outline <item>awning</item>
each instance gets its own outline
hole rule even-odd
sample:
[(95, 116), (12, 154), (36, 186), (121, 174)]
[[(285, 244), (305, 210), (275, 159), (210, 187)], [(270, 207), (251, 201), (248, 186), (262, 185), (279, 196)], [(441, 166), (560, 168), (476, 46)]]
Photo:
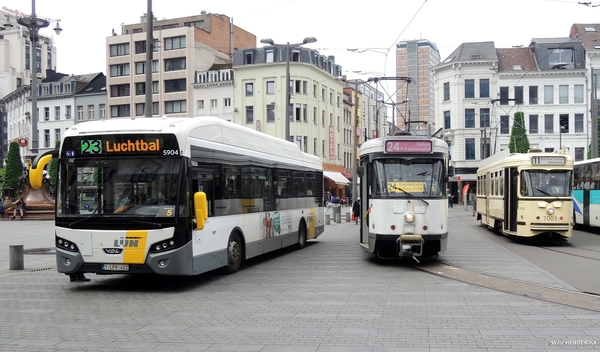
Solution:
[(325, 177), (333, 181), (337, 184), (345, 185), (350, 183), (350, 181), (344, 176), (340, 173), (339, 172), (323, 171), (324, 177)]

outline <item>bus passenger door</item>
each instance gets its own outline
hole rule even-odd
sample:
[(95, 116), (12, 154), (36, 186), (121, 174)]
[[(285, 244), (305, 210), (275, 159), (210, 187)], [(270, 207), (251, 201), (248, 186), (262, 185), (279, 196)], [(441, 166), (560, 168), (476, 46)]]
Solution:
[(504, 230), (514, 232), (517, 230), (518, 197), (518, 172), (517, 168), (506, 168), (504, 171), (504, 207), (505, 211), (504, 216)]

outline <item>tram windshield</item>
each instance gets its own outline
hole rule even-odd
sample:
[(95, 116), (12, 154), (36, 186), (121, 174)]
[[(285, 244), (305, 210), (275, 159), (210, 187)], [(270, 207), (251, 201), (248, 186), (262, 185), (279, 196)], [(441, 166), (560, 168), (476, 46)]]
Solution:
[(173, 218), (177, 209), (177, 203), (182, 201), (182, 191), (178, 186), (178, 179), (181, 172), (180, 159), (171, 157), (166, 159), (156, 158), (80, 158), (62, 159), (60, 164), (59, 178), (56, 201), (57, 211), (57, 217), (89, 217), (90, 215), (115, 218), (134, 217)]
[(520, 184), (520, 190), (521, 196), (528, 197), (546, 197), (550, 196), (555, 197), (571, 197), (572, 185), (571, 181), (572, 177), (572, 170), (541, 170), (531, 169), (521, 171)]
[(403, 198), (408, 198), (414, 196), (422, 198), (439, 198), (444, 196), (443, 183), (443, 160), (439, 159), (425, 158), (406, 159), (394, 158), (376, 159), (373, 164), (373, 174), (371, 186), (371, 190), (375, 196), (383, 196)]

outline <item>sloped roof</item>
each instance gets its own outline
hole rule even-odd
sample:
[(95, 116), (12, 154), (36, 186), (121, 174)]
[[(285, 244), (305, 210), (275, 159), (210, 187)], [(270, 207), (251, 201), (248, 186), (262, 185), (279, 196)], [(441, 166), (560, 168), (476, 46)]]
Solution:
[(530, 47), (526, 47), (522, 48), (509, 48), (501, 49), (503, 48), (496, 49), (498, 60), (498, 68), (499, 72), (517, 72), (522, 71), (524, 72), (539, 71), (536, 60)]
[(495, 45), (493, 41), (488, 41), (486, 42), (476, 42), (464, 43), (462, 44), (444, 60), (441, 64), (460, 61), (483, 61), (498, 60), (495, 48)]
[(595, 47), (600, 45), (600, 24), (574, 24), (571, 26), (570, 37), (577, 38), (582, 41), (585, 51), (600, 50)]
[(101, 93), (106, 93), (106, 77), (102, 72), (94, 74), (97, 75), (86, 85), (78, 91), (77, 90), (76, 95), (96, 94)]

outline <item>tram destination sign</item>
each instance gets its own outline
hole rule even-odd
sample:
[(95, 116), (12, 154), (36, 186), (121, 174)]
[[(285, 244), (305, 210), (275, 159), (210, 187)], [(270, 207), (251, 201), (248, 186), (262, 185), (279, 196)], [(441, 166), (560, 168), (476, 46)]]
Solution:
[(432, 142), (429, 140), (387, 140), (385, 143), (385, 153), (432, 153)]
[(561, 156), (536, 156), (531, 158), (531, 164), (533, 165), (544, 166), (563, 166), (567, 163), (565, 157)]

